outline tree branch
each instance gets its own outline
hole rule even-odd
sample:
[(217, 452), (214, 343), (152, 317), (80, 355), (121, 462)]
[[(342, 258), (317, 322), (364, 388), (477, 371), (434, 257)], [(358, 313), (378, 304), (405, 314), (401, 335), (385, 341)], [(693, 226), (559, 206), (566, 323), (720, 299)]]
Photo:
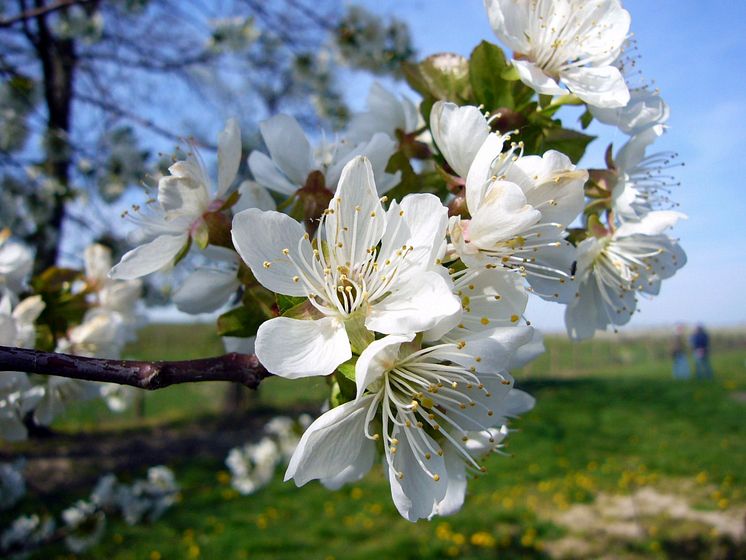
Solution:
[(224, 381), (240, 383), (252, 389), (257, 389), (262, 380), (272, 375), (264, 367), (254, 355), (231, 353), (216, 357), (183, 361), (141, 361), (92, 358), (30, 349), (0, 346), (0, 375), (6, 370), (57, 376), (81, 380), (112, 383), (127, 385), (146, 390), (155, 390), (182, 383), (213, 381)]
[(9, 27), (19, 22), (24, 22), (30, 19), (50, 13), (75, 5), (80, 5), (92, 2), (94, 0), (61, 0), (56, 3), (31, 9), (25, 10), (19, 13), (4, 19), (0, 19), (0, 28)]

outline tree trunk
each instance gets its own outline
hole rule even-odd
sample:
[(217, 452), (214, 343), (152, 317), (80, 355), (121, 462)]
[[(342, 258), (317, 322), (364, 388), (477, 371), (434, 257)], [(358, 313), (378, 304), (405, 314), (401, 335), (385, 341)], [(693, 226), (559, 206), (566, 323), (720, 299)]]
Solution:
[[(70, 199), (71, 189), (70, 180), (72, 161), (69, 139), (71, 124), (74, 79), (77, 60), (74, 40), (55, 37), (49, 27), (47, 20), (48, 14), (43, 14), (35, 17), (37, 33), (34, 37), (33, 43), (42, 66), (44, 97), (47, 110), (47, 126), (45, 142), (45, 172), (55, 183), (55, 191), (49, 204), (49, 212), (48, 217), (33, 238), (36, 249), (35, 273), (37, 273), (55, 264), (58, 256), (66, 202)], [(45, 6), (44, 0), (35, 0), (35, 7), (40, 8)]]

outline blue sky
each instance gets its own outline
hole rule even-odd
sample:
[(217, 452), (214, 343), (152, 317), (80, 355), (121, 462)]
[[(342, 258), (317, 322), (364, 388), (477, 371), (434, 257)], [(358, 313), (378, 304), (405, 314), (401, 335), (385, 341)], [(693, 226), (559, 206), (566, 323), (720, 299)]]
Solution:
[[(672, 109), (669, 131), (652, 149), (677, 151), (686, 167), (675, 170), (683, 185), (673, 194), (690, 218), (674, 230), (688, 254), (688, 265), (673, 278), (665, 282), (660, 297), (640, 302), (641, 312), (633, 320), (631, 327), (670, 325), (675, 322), (704, 322), (709, 325), (746, 324), (746, 158), (743, 152), (746, 141), (746, 36), (746, 1), (653, 0), (626, 0), (623, 5), (632, 15), (632, 27), (642, 58), (639, 63), (645, 77), (655, 82)], [(395, 15), (409, 23), (415, 44), (422, 56), (449, 50), (466, 56), (482, 39), (497, 42), (488, 24), (481, 0), (363, 0), (365, 6), (378, 13)], [(594, 124), (590, 131), (600, 136), (581, 164), (601, 168), (601, 154), (609, 141), (620, 146), (627, 138), (612, 128)], [(536, 325), (548, 330), (563, 329), (562, 306), (533, 301), (528, 315)], [(366, 84), (359, 83), (360, 93), (352, 104), (362, 108)]]

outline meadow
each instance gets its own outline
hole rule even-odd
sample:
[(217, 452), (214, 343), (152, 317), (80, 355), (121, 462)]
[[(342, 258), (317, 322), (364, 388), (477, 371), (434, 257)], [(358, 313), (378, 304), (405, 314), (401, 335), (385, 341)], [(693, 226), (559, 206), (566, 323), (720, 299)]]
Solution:
[[(315, 482), (299, 489), (282, 481), (281, 470), (268, 487), (249, 497), (233, 491), (223, 460), (228, 447), (257, 437), (265, 420), (280, 413), (316, 412), (327, 391), (324, 379), (290, 383), (269, 378), (256, 395), (243, 394), (242, 411), (227, 407), (226, 384), (183, 385), (137, 396), (131, 409), (121, 415), (110, 414), (100, 402), (76, 405), (54, 427), (54, 435), (2, 451), (27, 454), (30, 485), (38, 491), (24, 502), (23, 509), (56, 511), (74, 499), (86, 497), (101, 469), (111, 469), (123, 479), (139, 476), (157, 460), (173, 468), (181, 488), (180, 501), (155, 524), (131, 526), (112, 520), (100, 544), (79, 558), (137, 559), (206, 558), (232, 559), (503, 558), (746, 558), (746, 467), (746, 336), (743, 331), (716, 333), (713, 347), (714, 381), (674, 381), (671, 376), (667, 337), (654, 334), (608, 336), (576, 345), (559, 336), (546, 338), (547, 353), (521, 371), (513, 372), (518, 386), (534, 394), (537, 408), (514, 423), (505, 456), (494, 455), (487, 461), (488, 473), (470, 482), (465, 508), (455, 516), (412, 524), (398, 517), (380, 467), (359, 483), (331, 493)], [(127, 349), (127, 358), (180, 359), (221, 354), (221, 344), (208, 325), (151, 325), (142, 331), (139, 343)], [(59, 548), (39, 553), (38, 558), (71, 558)]]

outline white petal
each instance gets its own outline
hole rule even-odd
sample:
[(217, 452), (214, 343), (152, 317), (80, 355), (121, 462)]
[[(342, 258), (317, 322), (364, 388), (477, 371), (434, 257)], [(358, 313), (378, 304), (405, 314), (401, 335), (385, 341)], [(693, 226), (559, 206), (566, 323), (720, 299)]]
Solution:
[(414, 334), (409, 334), (405, 335), (389, 335), (373, 342), (364, 350), (356, 362), (355, 373), (355, 377), (357, 389), (357, 399), (360, 399), (366, 389), (374, 382), (381, 378), (386, 371), (390, 370), (398, 355), (401, 344), (409, 342), (414, 338)]
[(362, 445), (362, 448), (356, 460), (333, 476), (320, 479), (321, 483), (327, 488), (331, 490), (337, 490), (346, 484), (358, 481), (364, 477), (369, 472), (373, 465), (377, 454), (375, 443), (367, 439)]
[(679, 220), (688, 219), (686, 215), (680, 212), (674, 211), (654, 211), (648, 213), (638, 222), (627, 222), (618, 228), (615, 234), (616, 237), (622, 237), (639, 234), (646, 235), (656, 235), (660, 234), (674, 226)]
[(335, 196), (329, 203), (329, 209), (334, 211), (327, 215), (325, 221), (326, 239), (335, 262), (341, 265), (354, 268), (356, 264), (364, 262), (368, 257), (368, 250), (380, 241), (386, 226), (383, 208), (376, 191), (374, 177), (370, 161), (364, 157), (355, 157), (344, 167)]
[(431, 194), (408, 194), (401, 202), (400, 209), (403, 213), (403, 217), (408, 227), (410, 236), (406, 243), (413, 248), (408, 254), (407, 260), (411, 267), (416, 263), (423, 268), (432, 267), (440, 255), (445, 240), (448, 223), (448, 210), (437, 197)]
[(513, 60), (512, 63), (517, 70), (522, 82), (533, 89), (540, 94), (553, 96), (566, 94), (567, 90), (559, 86), (556, 80), (549, 76), (540, 68), (533, 63), (527, 60)]
[(490, 132), (490, 128), (484, 116), (477, 107), (471, 106), (460, 107), (450, 102), (439, 101), (434, 104), (431, 112), (430, 121), (433, 139), (450, 166), (461, 177), (466, 178), (474, 158)]
[(503, 401), (503, 413), (509, 416), (514, 417), (527, 412), (533, 409), (536, 403), (536, 399), (531, 395), (519, 389), (512, 388)]
[[(429, 474), (422, 469), (415, 455), (416, 451), (412, 447), (410, 440), (413, 430), (405, 430), (401, 431), (397, 428), (391, 435), (399, 440), (397, 447), (397, 452), (393, 457), (394, 469), (388, 468), (389, 481), (391, 488), (392, 498), (397, 509), (404, 518), (413, 522), (423, 518), (429, 518), (436, 510), (437, 504), (442, 501), (445, 496), (448, 487), (447, 474), (444, 459), (435, 453), (430, 460), (419, 459), (425, 464), (432, 474), (440, 477), (437, 481)], [(421, 436), (429, 441), (433, 449), (438, 449), (438, 444), (428, 435), (421, 432)], [(400, 479), (399, 473), (404, 474)]]
[(510, 370), (518, 369), (524, 366), (545, 352), (545, 348), (542, 334), (538, 329), (534, 329), (531, 340), (519, 347), (514, 353), (511, 358), (507, 369)]
[(508, 240), (522, 233), (529, 227), (539, 222), (542, 216), (540, 212), (529, 205), (523, 192), (516, 184), (505, 181), (497, 181), (492, 183), (478, 210), (472, 213), (472, 219), (469, 224), (468, 237), (471, 243), (482, 249), (492, 249), (495, 243)]
[(375, 448), (375, 443), (364, 435), (366, 411), (372, 397), (367, 397), (358, 401), (354, 401), (343, 404), (325, 413), (310, 425), (304, 434), (291, 458), (284, 480), (287, 481), (293, 478), (297, 486), (301, 486), (314, 479), (327, 479), (335, 477), (352, 465), (359, 465), (360, 456), (369, 456), (371, 447)]
[(239, 199), (233, 207), (234, 215), (249, 208), (257, 208), (261, 210), (276, 210), (276, 203), (268, 191), (263, 186), (256, 182), (247, 180), (242, 182), (238, 189), (240, 195)]
[(487, 12), (490, 24), (497, 37), (514, 52), (527, 53), (532, 46), (526, 36), (526, 32), (529, 28), (529, 2), (518, 2), (511, 0), (484, 0), (484, 5)]
[(441, 275), (433, 271), (429, 271), (416, 275), (412, 275), (404, 285), (397, 285), (396, 289), (387, 297), (371, 306), (365, 324), (368, 329), (385, 334), (403, 334), (424, 331), (434, 326), (443, 319), (461, 311), (459, 302), (452, 292), (452, 288)]
[(476, 371), (489, 373), (506, 370), (509, 365), (515, 351), (523, 345), (529, 342), (533, 334), (533, 328), (528, 326), (515, 326), (511, 327), (498, 327), (484, 332), (479, 335), (464, 341), (464, 345), (456, 354), (447, 349), (435, 351), (433, 354), (468, 367), (474, 367)]
[(304, 185), (308, 175), (315, 167), (312, 149), (305, 134), (294, 117), (282, 114), (278, 114), (260, 124), (261, 133), (272, 160), (281, 171), (294, 183), (298, 185)]
[(352, 355), (347, 335), (343, 324), (336, 319), (328, 317), (316, 320), (301, 320), (284, 317), (278, 317), (265, 322), (258, 329), (256, 343), (256, 355), (269, 372), (290, 379), (330, 374), (341, 364), (350, 359)]
[(161, 235), (150, 242), (135, 248), (124, 255), (119, 263), (113, 267), (109, 274), (110, 278), (121, 280), (128, 280), (141, 277), (161, 269), (170, 264), (177, 255), (184, 247), (188, 240), (189, 235), (185, 233), (181, 235)]
[(632, 171), (640, 162), (644, 158), (646, 149), (664, 133), (665, 127), (661, 125), (657, 125), (647, 128), (642, 132), (631, 137), (620, 149), (614, 158), (614, 162), (617, 167), (622, 173)]
[(13, 316), (19, 324), (33, 324), (44, 309), (46, 304), (44, 302), (41, 295), (34, 295), (26, 298), (19, 303), (18, 304), (13, 311)]
[(493, 165), (498, 157), (503, 152), (503, 138), (491, 132), (484, 141), (474, 157), (466, 177), (466, 200), (468, 209), (472, 215), (477, 212), (481, 205), (485, 195), (490, 185), (493, 181), (494, 173)]
[(86, 247), (84, 254), (85, 270), (86, 278), (100, 282), (106, 280), (108, 272), (112, 268), (111, 250), (103, 245), (95, 243)]
[[(539, 248), (532, 256), (534, 260), (533, 264), (536, 274), (528, 274), (527, 279), (534, 293), (546, 300), (561, 303), (568, 303), (574, 297), (576, 289), (571, 275), (573, 262), (577, 261), (577, 249), (567, 241), (558, 237), (556, 246), (547, 246)], [(547, 235), (547, 241), (552, 239)]]
[(333, 190), (340, 181), (343, 170), (355, 157), (365, 156), (370, 162), (374, 178), (374, 187), (379, 195), (383, 194), (397, 184), (400, 179), (400, 172), (393, 174), (384, 173), (390, 158), (396, 150), (397, 142), (384, 133), (376, 133), (369, 141), (358, 144), (347, 152), (330, 166), (326, 173), (326, 179), (328, 187)]
[[(306, 296), (307, 292), (302, 281), (294, 282), (293, 278), (300, 274), (291, 259), (298, 263), (304, 260), (310, 264), (313, 258), (310, 241), (304, 239), (305, 231), (299, 223), (285, 214), (273, 211), (262, 211), (252, 207), (237, 214), (233, 218), (232, 233), (233, 243), (244, 262), (249, 266), (257, 280), (268, 289), (277, 293), (295, 296)], [(288, 255), (283, 254), (283, 249), (288, 249)]]
[(235, 270), (199, 269), (190, 274), (184, 282), (173, 294), (172, 300), (180, 311), (192, 314), (204, 313), (214, 311), (224, 305), (236, 291), (240, 285)]
[(447, 490), (445, 495), (442, 500), (438, 502), (435, 513), (442, 516), (447, 516), (457, 513), (463, 505), (465, 497), (467, 483), (466, 476), (466, 466), (464, 460), (453, 445), (448, 442), (443, 446), (444, 454), (445, 468), (447, 472), (446, 483), (447, 481)]
[(613, 66), (604, 66), (600, 67), (587, 67), (566, 69), (561, 71), (561, 78), (571, 91), (588, 104), (603, 107), (623, 107), (629, 102), (630, 96), (628, 88), (619, 70)]
[(288, 196), (292, 195), (301, 187), (303, 183), (295, 184), (287, 179), (270, 158), (264, 153), (257, 151), (253, 151), (248, 158), (249, 167), (256, 181), (263, 186), (269, 189)]
[(232, 118), (228, 120), (224, 129), (219, 135), (218, 140), (218, 189), (215, 197), (220, 198), (227, 192), (234, 180), (239, 168), (241, 157), (241, 133), (236, 119)]
[[(584, 205), (584, 185), (588, 178), (587, 171), (575, 168), (568, 157), (558, 151), (550, 150), (542, 156), (529, 156), (520, 158), (508, 171), (507, 179), (516, 183), (524, 190), (528, 203), (541, 209), (543, 223), (569, 224), (582, 212)], [(521, 178), (520, 173), (525, 174)]]
[(207, 209), (210, 201), (206, 185), (195, 182), (188, 178), (171, 176), (165, 176), (160, 179), (158, 185), (158, 201), (168, 216), (172, 215), (198, 217)]

